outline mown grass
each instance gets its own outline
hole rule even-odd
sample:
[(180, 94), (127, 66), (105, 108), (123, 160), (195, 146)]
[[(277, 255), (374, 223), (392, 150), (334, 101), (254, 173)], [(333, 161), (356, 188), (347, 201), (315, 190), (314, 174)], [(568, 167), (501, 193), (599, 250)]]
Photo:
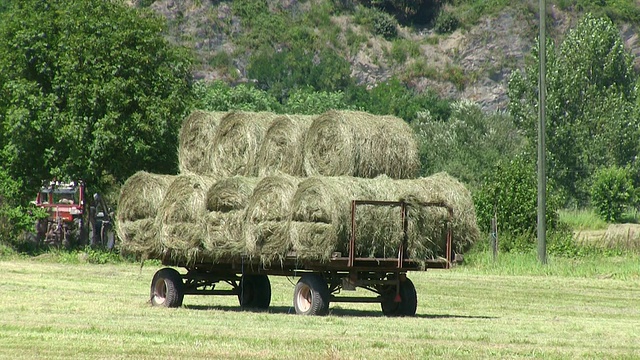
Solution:
[[(559, 258), (550, 260), (546, 268), (536, 264), (535, 257), (501, 256), (497, 265), (477, 254), (476, 259), (469, 258), (469, 264), (450, 270), (436, 270), (408, 274), (417, 287), (419, 302), (417, 316), (412, 318), (384, 318), (376, 304), (332, 304), (330, 316), (323, 317), (294, 316), (291, 301), (295, 279), (272, 277), (272, 306), (269, 312), (241, 311), (234, 297), (186, 296), (183, 309), (152, 308), (148, 302), (149, 281), (158, 267), (156, 263), (140, 268), (139, 264), (64, 264), (29, 258), (14, 258), (0, 261), (3, 279), (0, 283), (0, 358), (24, 359), (39, 358), (172, 358), (289, 359), (298, 358), (323, 359), (401, 358), (510, 358), (515, 357), (548, 358), (633, 358), (639, 354), (640, 316), (637, 300), (640, 283), (637, 257), (580, 262)], [(614, 269), (624, 269), (624, 275), (607, 276)], [(570, 267), (582, 270), (569, 271)]]

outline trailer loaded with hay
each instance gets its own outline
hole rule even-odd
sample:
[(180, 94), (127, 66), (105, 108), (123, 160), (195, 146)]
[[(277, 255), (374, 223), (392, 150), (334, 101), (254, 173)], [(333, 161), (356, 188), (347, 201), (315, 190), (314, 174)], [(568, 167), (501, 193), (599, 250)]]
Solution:
[[(471, 195), (464, 185), (445, 173), (417, 178), (417, 147), (410, 128), (400, 119), (355, 112), (332, 111), (316, 117), (277, 116), (266, 113), (214, 113), (196, 112), (185, 120), (180, 136), (181, 174), (172, 176), (141, 172), (131, 177), (122, 188), (117, 227), (122, 250), (143, 259), (159, 259), (165, 267), (155, 273), (150, 286), (150, 301), (155, 306), (181, 307), (185, 295), (222, 295), (237, 296), (242, 307), (268, 309), (271, 299), (270, 276), (300, 277), (294, 289), (293, 302), (297, 314), (326, 315), (332, 302), (357, 302), (380, 303), (384, 314), (390, 316), (413, 316), (417, 307), (417, 294), (407, 272), (450, 267), (479, 236)], [(343, 295), (357, 288), (368, 290), (367, 296)]]

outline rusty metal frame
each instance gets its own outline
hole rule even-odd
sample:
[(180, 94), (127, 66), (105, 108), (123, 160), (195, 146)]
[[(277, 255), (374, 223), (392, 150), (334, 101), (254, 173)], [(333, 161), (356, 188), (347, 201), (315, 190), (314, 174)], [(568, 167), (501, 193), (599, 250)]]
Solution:
[(406, 259), (406, 255), (408, 238), (408, 223), (409, 209), (411, 206), (440, 207), (445, 208), (448, 212), (447, 232), (446, 245), (446, 261), (445, 268), (449, 269), (453, 261), (452, 248), (452, 233), (451, 224), (453, 220), (453, 208), (444, 202), (420, 202), (390, 201), (356, 200), (352, 200), (351, 205), (351, 235), (349, 245), (349, 250), (347, 268), (353, 268), (355, 264), (356, 223), (356, 210), (358, 205), (386, 206), (395, 207), (400, 207), (401, 211), (401, 218), (403, 229), (403, 239), (398, 250), (398, 257), (397, 268), (402, 269)]

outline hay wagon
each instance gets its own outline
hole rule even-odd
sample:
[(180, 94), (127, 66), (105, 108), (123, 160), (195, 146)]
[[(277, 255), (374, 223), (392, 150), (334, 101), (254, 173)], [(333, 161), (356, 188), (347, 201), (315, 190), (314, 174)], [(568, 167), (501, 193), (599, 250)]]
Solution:
[[(243, 256), (225, 259), (212, 263), (190, 263), (173, 261), (170, 252), (166, 252), (162, 260), (163, 265), (168, 266), (157, 271), (152, 279), (150, 291), (151, 304), (155, 306), (174, 307), (181, 306), (185, 295), (218, 295), (237, 296), (241, 307), (267, 310), (271, 300), (271, 288), (268, 276), (283, 276), (300, 277), (294, 289), (293, 301), (296, 313), (306, 315), (323, 315), (328, 313), (330, 302), (363, 303), (380, 303), (383, 313), (388, 316), (415, 316), (417, 305), (417, 296), (415, 286), (407, 276), (407, 271), (419, 271), (431, 268), (448, 269), (454, 260), (450, 222), (453, 217), (453, 208), (443, 203), (417, 203), (421, 206), (443, 207), (448, 211), (449, 217), (446, 234), (446, 256), (437, 259), (421, 260), (406, 258), (409, 208), (417, 204), (400, 201), (376, 201), (352, 200), (351, 205), (351, 236), (347, 254), (334, 253), (328, 261), (302, 259), (294, 253), (290, 253), (275, 266), (267, 266), (259, 261)], [(402, 220), (403, 240), (398, 249), (397, 257), (387, 258), (356, 258), (356, 208), (363, 205), (399, 207)], [(352, 291), (358, 288), (366, 289), (376, 296), (341, 296), (342, 291)], [(218, 283), (228, 283), (232, 289), (215, 289)], [(185, 275), (178, 272), (175, 267), (187, 269)]]

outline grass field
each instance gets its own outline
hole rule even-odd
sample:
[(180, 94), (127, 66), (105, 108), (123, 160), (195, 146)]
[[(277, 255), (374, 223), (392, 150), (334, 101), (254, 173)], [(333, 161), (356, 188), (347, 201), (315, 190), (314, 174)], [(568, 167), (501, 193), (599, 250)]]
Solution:
[(64, 358), (207, 359), (231, 358), (262, 359), (345, 359), (504, 358), (523, 357), (547, 359), (588, 358), (640, 358), (640, 262), (639, 258), (578, 260), (552, 259), (546, 267), (536, 264), (534, 259), (502, 259), (496, 264), (481, 256), (468, 265), (451, 270), (438, 270), (409, 274), (417, 288), (419, 302), (417, 316), (412, 318), (384, 318), (377, 304), (332, 304), (330, 316), (306, 317), (294, 315), (291, 303), (295, 279), (271, 277), (273, 297), (270, 312), (241, 311), (234, 297), (186, 296), (183, 309), (152, 308), (148, 303), (149, 283), (158, 266), (127, 264), (63, 264), (32, 259), (0, 259), (0, 359)]

